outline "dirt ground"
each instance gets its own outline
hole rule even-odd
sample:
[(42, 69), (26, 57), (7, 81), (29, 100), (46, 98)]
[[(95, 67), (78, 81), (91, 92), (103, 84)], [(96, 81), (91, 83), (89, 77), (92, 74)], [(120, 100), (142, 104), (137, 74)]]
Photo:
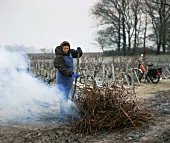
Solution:
[(140, 86), (136, 86), (135, 88), (137, 97), (140, 98), (146, 99), (152, 97), (157, 93), (163, 91), (170, 90), (170, 79), (163, 79), (161, 80), (160, 80), (158, 84), (152, 84), (148, 82), (144, 83), (140, 83), (142, 84)]
[(32, 122), (29, 119), (29, 122), (23, 123), (15, 121), (16, 122), (9, 122), (9, 121), (5, 123), (0, 121), (0, 143), (62, 143), (66, 142), (79, 143), (121, 143), (170, 143), (170, 79), (162, 79), (158, 84), (146, 83), (142, 83), (141, 86), (136, 86), (135, 89), (137, 98), (139, 98), (147, 109), (154, 111), (154, 119), (149, 123), (137, 128), (123, 130), (114, 130), (110, 132), (103, 132), (96, 135), (90, 136), (86, 136), (79, 134), (74, 134), (71, 130), (71, 126), (70, 121), (71, 119), (60, 116), (58, 116), (58, 112), (53, 110), (50, 111), (42, 117), (36, 122)]

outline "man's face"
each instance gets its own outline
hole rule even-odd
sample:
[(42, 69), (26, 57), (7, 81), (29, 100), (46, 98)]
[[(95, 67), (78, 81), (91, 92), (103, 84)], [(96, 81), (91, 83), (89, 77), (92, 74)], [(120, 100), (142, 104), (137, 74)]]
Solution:
[(69, 50), (69, 46), (63, 46), (63, 51), (66, 55), (67, 54)]

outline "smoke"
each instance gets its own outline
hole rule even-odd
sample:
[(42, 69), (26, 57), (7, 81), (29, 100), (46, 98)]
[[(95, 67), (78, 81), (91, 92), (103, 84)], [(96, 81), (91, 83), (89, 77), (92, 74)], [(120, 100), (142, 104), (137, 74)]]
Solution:
[(56, 88), (55, 86), (52, 87), (48, 85), (40, 80), (36, 78), (30, 73), (28, 72), (29, 64), (29, 60), (26, 54), (14, 52), (10, 52), (4, 48), (0, 48), (0, 121), (16, 121), (16, 119), (19, 123), (20, 121), (24, 122), (27, 119), (35, 120), (39, 118), (45, 114), (48, 113), (53, 110), (58, 111), (59, 109), (59, 101), (62, 95), (61, 94)]
[[(39, 49), (37, 49), (33, 46), (29, 46), (21, 45), (14, 44), (12, 45), (5, 45), (4, 48), (9, 51), (12, 52), (28, 53), (40, 53), (43, 52)], [(1, 49), (1, 45), (0, 47)]]

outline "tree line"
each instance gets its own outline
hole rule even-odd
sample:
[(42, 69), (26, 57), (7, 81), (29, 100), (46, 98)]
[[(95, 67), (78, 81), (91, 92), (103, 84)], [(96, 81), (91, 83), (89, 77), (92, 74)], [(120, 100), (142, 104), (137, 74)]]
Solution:
[(170, 0), (106, 0), (98, 0), (93, 6), (90, 11), (92, 16), (95, 20), (97, 28), (97, 30), (94, 38), (97, 45), (101, 48), (104, 53), (110, 53), (108, 54), (115, 53), (124, 55), (134, 55), (142, 52), (145, 55), (148, 51), (157, 53), (157, 55), (162, 54), (167, 54), (170, 50)]

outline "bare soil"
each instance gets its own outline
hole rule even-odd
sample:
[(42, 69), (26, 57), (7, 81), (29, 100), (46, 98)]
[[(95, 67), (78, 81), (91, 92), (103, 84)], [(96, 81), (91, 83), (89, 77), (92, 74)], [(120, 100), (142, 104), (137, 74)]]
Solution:
[(152, 97), (156, 94), (162, 91), (170, 90), (170, 79), (164, 79), (160, 80), (158, 84), (153, 84), (149, 82), (143, 83), (142, 82), (140, 86), (136, 86), (135, 88), (137, 97), (140, 98), (146, 99)]
[(146, 124), (140, 127), (128, 129), (121, 130), (105, 131), (101, 133), (95, 134), (97, 135), (86, 136), (79, 134), (74, 134), (71, 130), (70, 118), (59, 116), (58, 112), (54, 110), (50, 110), (42, 117), (36, 122), (31, 122), (31, 120), (25, 123), (17, 122), (7, 122), (5, 123), (0, 120), (0, 143), (63, 143), (61, 142), (83, 143), (87, 142), (88, 143), (92, 142), (95, 143), (170, 143), (170, 79), (162, 79), (158, 84), (146, 83), (142, 83), (141, 86), (135, 86), (136, 95), (144, 107), (152, 112), (154, 116), (153, 120)]

